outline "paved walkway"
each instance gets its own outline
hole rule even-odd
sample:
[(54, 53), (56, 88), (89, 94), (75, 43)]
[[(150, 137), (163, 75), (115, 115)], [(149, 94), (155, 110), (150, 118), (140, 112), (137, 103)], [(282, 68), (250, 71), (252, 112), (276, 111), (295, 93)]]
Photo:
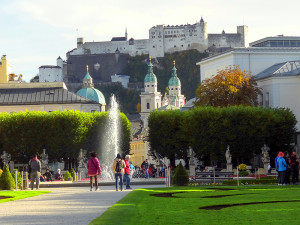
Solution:
[[(111, 206), (128, 194), (132, 190), (128, 190), (116, 192), (114, 186), (102, 186), (100, 192), (90, 192), (88, 187), (75, 187), (53, 188), (43, 188), (40, 190), (49, 190), (51, 193), (15, 201), (1, 203), (0, 218), (0, 224), (7, 225), (57, 225), (61, 224), (66, 225), (82, 225), (89, 224), (91, 221), (99, 216)], [(137, 185), (132, 187), (133, 189), (155, 187), (164, 187), (164, 185)]]

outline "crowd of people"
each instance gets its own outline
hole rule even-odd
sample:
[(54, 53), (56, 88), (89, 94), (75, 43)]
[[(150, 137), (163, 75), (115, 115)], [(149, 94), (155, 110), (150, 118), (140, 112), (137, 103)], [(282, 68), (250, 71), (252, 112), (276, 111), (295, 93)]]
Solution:
[(290, 183), (290, 177), (292, 177), (292, 182), (294, 185), (298, 185), (299, 171), (300, 167), (299, 166), (299, 158), (296, 153), (297, 152), (293, 151), (291, 156), (288, 152), (278, 152), (278, 154), (276, 158), (275, 159), (275, 166), (278, 173), (278, 185), (289, 185)]

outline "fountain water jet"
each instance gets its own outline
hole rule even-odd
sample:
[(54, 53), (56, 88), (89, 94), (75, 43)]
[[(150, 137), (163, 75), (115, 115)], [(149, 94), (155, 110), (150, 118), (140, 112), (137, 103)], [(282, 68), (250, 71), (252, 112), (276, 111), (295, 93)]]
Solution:
[(111, 106), (109, 111), (109, 115), (108, 122), (106, 126), (106, 129), (103, 148), (102, 153), (102, 164), (104, 164), (104, 166), (110, 170), (112, 163), (116, 156), (120, 151), (120, 123), (119, 110), (119, 106), (114, 95), (112, 95), (110, 100), (110, 104)]

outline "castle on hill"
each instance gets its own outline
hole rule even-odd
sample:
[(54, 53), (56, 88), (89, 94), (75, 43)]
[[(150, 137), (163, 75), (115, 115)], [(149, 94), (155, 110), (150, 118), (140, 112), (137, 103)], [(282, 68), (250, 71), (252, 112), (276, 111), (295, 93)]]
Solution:
[(200, 21), (194, 24), (177, 25), (173, 26), (167, 25), (156, 25), (149, 29), (149, 39), (136, 39), (131, 38), (128, 40), (127, 29), (124, 37), (113, 37), (111, 41), (101, 42), (85, 42), (83, 37), (77, 38), (77, 48), (68, 52), (67, 55), (98, 54), (114, 53), (117, 51), (122, 54), (129, 54), (130, 56), (134, 56), (144, 54), (149, 54), (152, 58), (163, 57), (166, 53), (170, 53), (187, 50), (195, 49), (202, 52), (212, 46), (217, 48), (236, 47), (248, 47), (248, 26), (237, 26), (237, 33), (225, 33), (224, 30), (218, 34), (207, 34), (207, 24), (202, 17)]

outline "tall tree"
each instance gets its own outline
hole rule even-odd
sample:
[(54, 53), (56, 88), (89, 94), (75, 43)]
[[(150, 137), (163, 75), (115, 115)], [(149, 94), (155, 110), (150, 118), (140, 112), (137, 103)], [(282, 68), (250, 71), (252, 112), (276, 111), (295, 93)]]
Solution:
[(195, 105), (200, 106), (222, 106), (220, 107), (235, 105), (254, 106), (258, 104), (257, 97), (261, 92), (257, 86), (256, 82), (252, 76), (248, 72), (244, 70), (243, 71), (237, 66), (235, 67), (230, 67), (226, 69), (220, 71), (213, 77), (209, 79), (205, 79), (198, 87), (196, 93), (196, 100)]

